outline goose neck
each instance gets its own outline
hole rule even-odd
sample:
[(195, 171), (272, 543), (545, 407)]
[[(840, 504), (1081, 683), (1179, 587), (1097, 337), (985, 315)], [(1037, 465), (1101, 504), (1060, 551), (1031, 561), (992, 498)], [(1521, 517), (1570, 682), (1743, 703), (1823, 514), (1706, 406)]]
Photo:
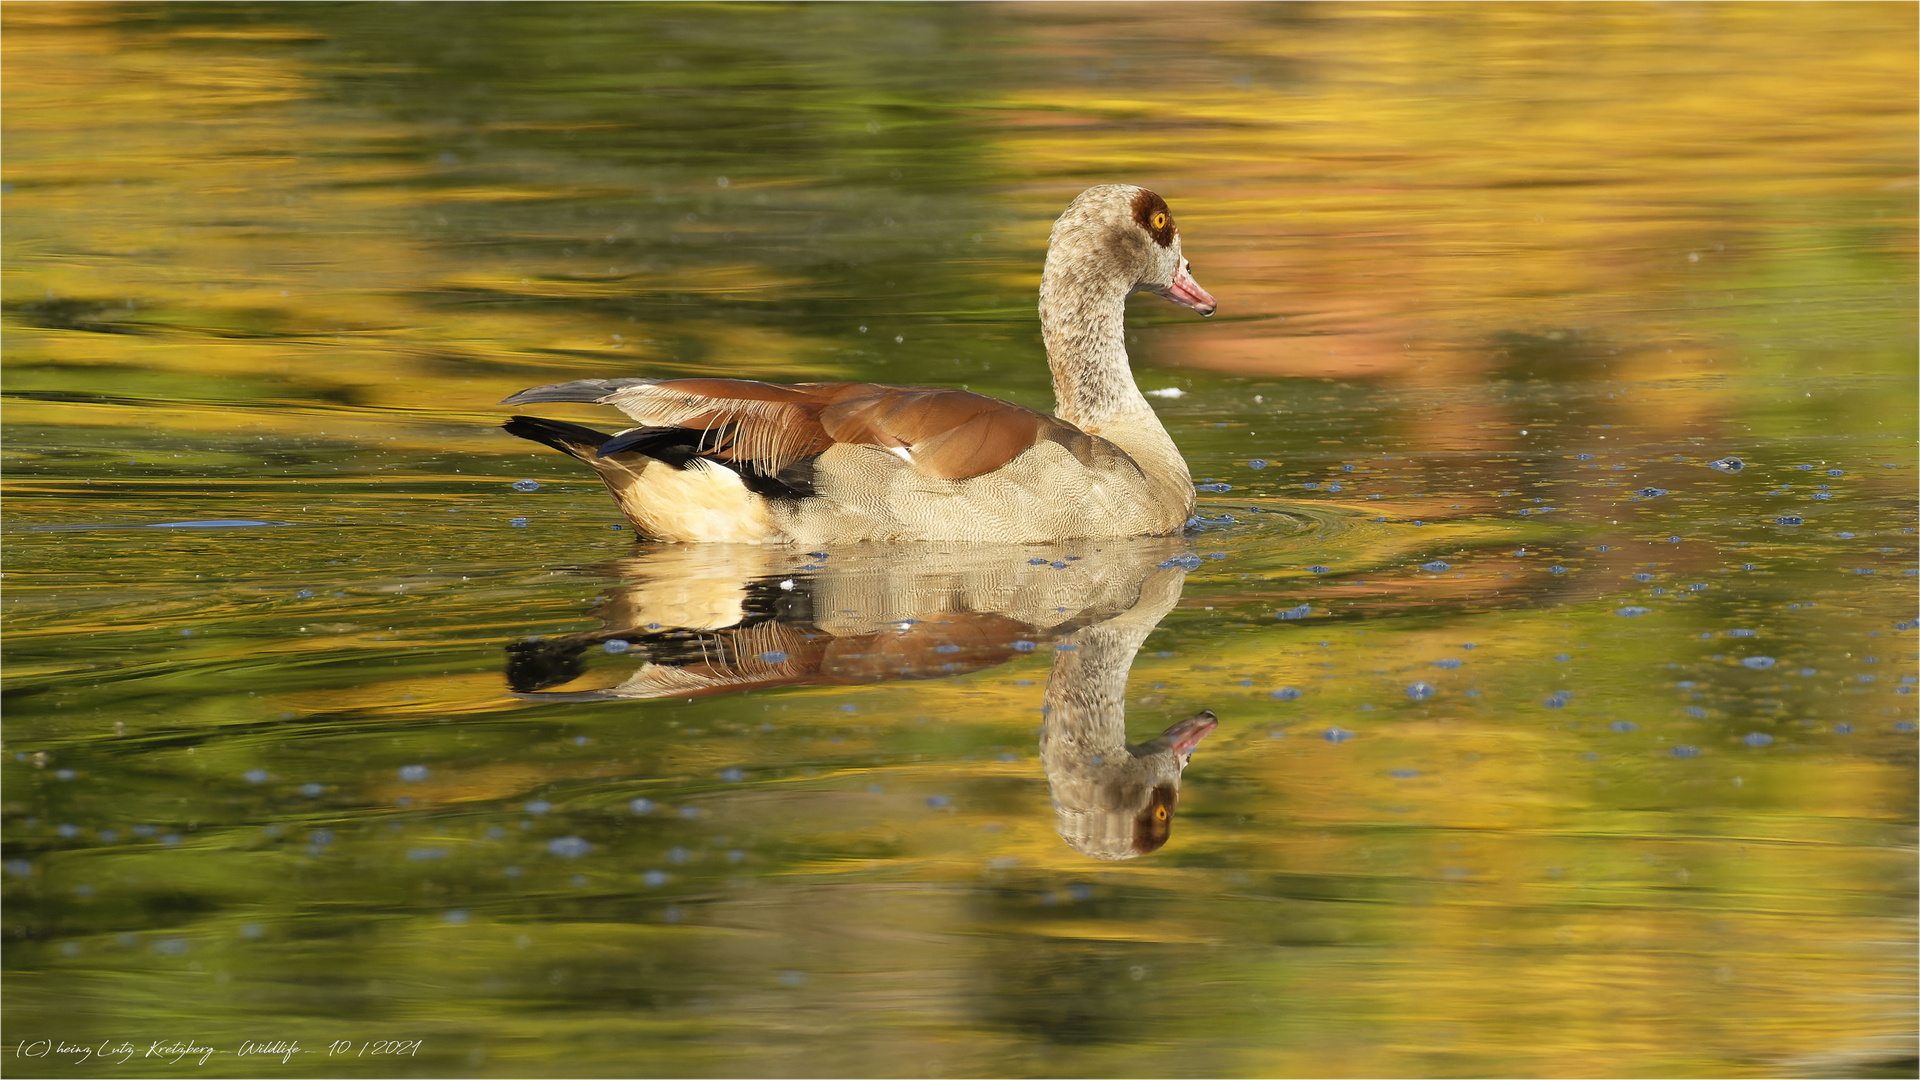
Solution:
[(1130, 283), (1050, 256), (1041, 285), (1039, 313), (1056, 396), (1056, 415), (1081, 427), (1152, 412), (1134, 382), (1125, 347), (1124, 314)]

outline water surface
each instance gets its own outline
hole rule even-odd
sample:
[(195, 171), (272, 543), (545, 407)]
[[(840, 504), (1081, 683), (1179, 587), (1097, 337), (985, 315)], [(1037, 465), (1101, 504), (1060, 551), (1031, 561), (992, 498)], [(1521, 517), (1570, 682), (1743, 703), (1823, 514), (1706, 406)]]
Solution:
[[(6, 1043), (191, 1040), (216, 1050), (199, 1075), (1912, 1075), (1915, 1046), (1915, 11), (1908, 5), (801, 6), (28, 4), (5, 8)], [(1208, 321), (1147, 295), (1128, 314), (1138, 378), (1206, 486), (1187, 536), (1037, 549), (741, 551), (638, 547), (585, 469), (498, 431), (500, 397), (543, 381), (629, 374), (932, 382), (1050, 405), (1033, 304), (1048, 224), (1078, 189), (1117, 180), (1161, 191), (1222, 314)], [(1073, 678), (1125, 686), (1118, 722), (1135, 745), (1206, 709), (1219, 718), (1181, 777), (1165, 846), (1130, 859), (1092, 858), (1057, 804), (1074, 768), (1042, 752), (1043, 705)], [(50, 1054), (11, 1062), (17, 1075), (156, 1075), (156, 1064)], [(294, 1061), (238, 1057), (245, 1041), (299, 1040)], [(383, 1038), (421, 1041), (412, 1057), (361, 1056)]]

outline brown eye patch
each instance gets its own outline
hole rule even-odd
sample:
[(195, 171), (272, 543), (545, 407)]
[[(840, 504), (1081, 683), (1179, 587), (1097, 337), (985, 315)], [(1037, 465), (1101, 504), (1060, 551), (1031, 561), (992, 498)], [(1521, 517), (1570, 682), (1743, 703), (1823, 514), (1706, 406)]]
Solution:
[(1133, 199), (1131, 207), (1134, 218), (1153, 238), (1163, 248), (1171, 245), (1176, 232), (1176, 228), (1166, 203), (1159, 195), (1149, 190), (1142, 189)]
[(1178, 789), (1162, 786), (1152, 791), (1148, 805), (1136, 817), (1131, 846), (1136, 854), (1145, 854), (1157, 850), (1166, 843), (1171, 831), (1171, 820), (1178, 797)]

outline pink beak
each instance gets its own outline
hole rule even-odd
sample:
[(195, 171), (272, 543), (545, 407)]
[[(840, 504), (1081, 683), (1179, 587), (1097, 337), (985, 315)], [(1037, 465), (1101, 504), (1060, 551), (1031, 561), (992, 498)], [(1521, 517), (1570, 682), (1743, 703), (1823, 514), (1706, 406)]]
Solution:
[(1183, 259), (1171, 283), (1159, 294), (1173, 301), (1194, 310), (1203, 316), (1211, 316), (1217, 308), (1216, 300), (1194, 280), (1190, 273), (1187, 262)]
[(1215, 730), (1219, 724), (1212, 711), (1203, 711), (1195, 716), (1171, 726), (1163, 732), (1161, 738), (1166, 739), (1175, 753), (1183, 758), (1190, 755), (1203, 738)]

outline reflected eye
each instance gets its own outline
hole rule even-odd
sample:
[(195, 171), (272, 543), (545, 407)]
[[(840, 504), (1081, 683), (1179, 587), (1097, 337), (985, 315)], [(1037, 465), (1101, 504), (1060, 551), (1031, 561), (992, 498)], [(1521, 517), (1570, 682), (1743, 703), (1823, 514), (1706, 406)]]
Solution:
[(1164, 229), (1169, 221), (1166, 213), (1162, 211), (1154, 214), (1151, 220), (1153, 229), (1158, 230)]

